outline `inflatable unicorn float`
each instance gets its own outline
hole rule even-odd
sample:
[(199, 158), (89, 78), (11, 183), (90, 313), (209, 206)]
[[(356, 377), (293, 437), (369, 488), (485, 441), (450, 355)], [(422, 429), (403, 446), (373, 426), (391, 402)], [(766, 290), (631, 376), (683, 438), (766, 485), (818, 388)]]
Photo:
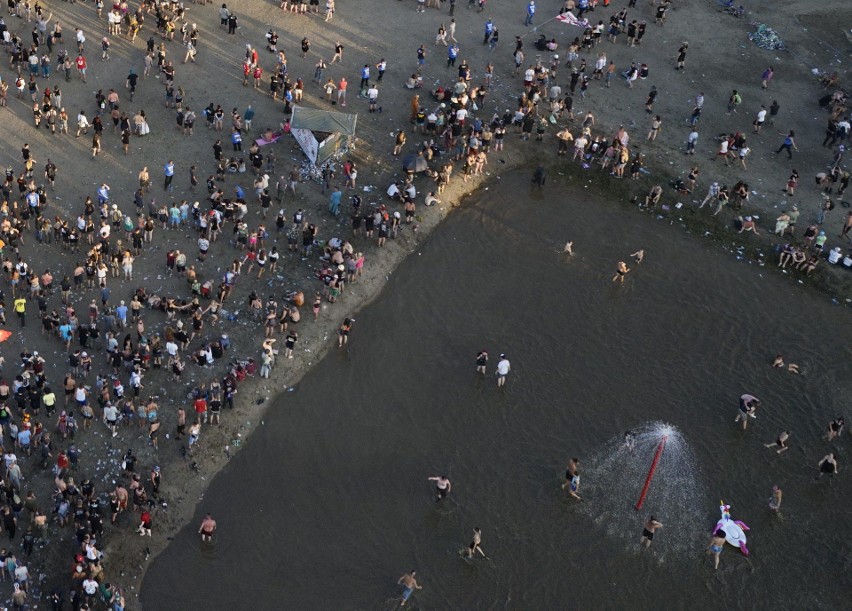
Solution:
[(730, 511), (730, 505), (726, 505), (724, 501), (720, 501), (721, 518), (717, 523), (714, 532), (723, 531), (726, 542), (735, 547), (738, 547), (745, 556), (749, 556), (749, 551), (746, 545), (747, 538), (745, 532), (751, 529), (741, 521), (731, 519)]

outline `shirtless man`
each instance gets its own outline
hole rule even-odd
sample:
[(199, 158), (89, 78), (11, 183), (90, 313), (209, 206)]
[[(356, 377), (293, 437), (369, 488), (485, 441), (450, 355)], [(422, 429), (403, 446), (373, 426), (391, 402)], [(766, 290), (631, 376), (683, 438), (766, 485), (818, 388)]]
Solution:
[(714, 558), (714, 569), (718, 569), (719, 561), (719, 557), (725, 543), (725, 534), (723, 530), (720, 529), (715, 532), (710, 541), (707, 553), (712, 554)]
[(756, 418), (755, 413), (756, 409), (760, 404), (760, 400), (754, 396), (749, 394), (743, 394), (740, 398), (738, 414), (734, 423), (742, 421), (742, 427), (744, 431), (747, 427), (748, 417)]
[(823, 474), (828, 474), (830, 478), (839, 472), (839, 468), (834, 453), (829, 453), (818, 464), (820, 472), (816, 479), (821, 479)]
[(617, 265), (616, 273), (612, 279), (613, 282), (618, 281), (623, 284), (625, 275), (630, 271), (625, 262), (621, 261)]
[(566, 468), (565, 481), (562, 485), (563, 490), (568, 489), (569, 496), (581, 501), (582, 499), (577, 492), (579, 485), (579, 475), (578, 471), (579, 465), (579, 458), (571, 458)]
[[(785, 365), (782, 354), (778, 354), (773, 361), (773, 368), (783, 368)], [(799, 372), (799, 366), (793, 362), (786, 366), (789, 373), (798, 374)]]
[(568, 241), (563, 249), (563, 253), (568, 254), (566, 255), (572, 256), (574, 255), (573, 248), (573, 241)]
[(778, 446), (777, 455), (789, 449), (786, 442), (789, 437), (789, 432), (785, 430), (780, 433), (776, 441), (768, 444), (764, 444), (766, 448), (774, 447)]
[(837, 438), (841, 435), (845, 422), (843, 417), (838, 417), (832, 421), (829, 425), (828, 432), (826, 440), (830, 442)]
[(436, 503), (447, 497), (451, 490), (452, 486), (450, 480), (444, 476), (430, 476), (427, 481), (436, 481)]
[(468, 547), (462, 552), (469, 558), (473, 558), (477, 552), (481, 554), (483, 558), (488, 558), (481, 547), (481, 529), (478, 527), (474, 527), (472, 540)]
[(412, 570), (411, 572), (405, 574), (399, 578), (398, 583), (399, 584), (403, 585), (404, 589), (400, 606), (405, 606), (405, 605), (413, 592), (422, 588), (417, 582), (415, 578), (416, 571)]
[(646, 522), (643, 529), (642, 536), (640, 540), (640, 544), (647, 548), (649, 547), (653, 539), (656, 530), (663, 527), (663, 524), (656, 520), (654, 516), (650, 516)]
[(643, 261), (644, 257), (644, 251), (645, 250), (641, 249), (630, 255), (634, 260), (636, 264), (640, 264)]
[(477, 354), (476, 361), (476, 371), (484, 376), (486, 374), (486, 370), (488, 358), (488, 354), (484, 349)]
[(126, 488), (120, 485), (117, 485), (114, 490), (118, 503), (118, 512), (114, 514), (112, 520), (115, 524), (118, 514), (127, 509), (129, 498), (129, 494)]
[(202, 521), (198, 532), (201, 536), (202, 542), (211, 542), (214, 533), (216, 529), (216, 522), (209, 513), (205, 517)]
[(776, 484), (772, 489), (772, 495), (768, 503), (768, 505), (771, 511), (778, 513), (781, 505), (783, 492)]

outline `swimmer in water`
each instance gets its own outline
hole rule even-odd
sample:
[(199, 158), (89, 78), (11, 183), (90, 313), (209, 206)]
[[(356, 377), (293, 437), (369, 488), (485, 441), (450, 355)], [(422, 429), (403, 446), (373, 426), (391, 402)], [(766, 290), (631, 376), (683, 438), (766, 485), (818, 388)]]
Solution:
[(574, 255), (573, 248), (573, 241), (568, 241), (563, 249), (563, 253), (568, 254), (566, 255), (572, 256)]
[(416, 571), (412, 570), (411, 572), (405, 574), (399, 578), (398, 583), (402, 585), (404, 589), (400, 606), (405, 606), (408, 600), (415, 590), (423, 589), (417, 582), (415, 578)]
[(719, 562), (719, 557), (725, 543), (725, 532), (720, 529), (715, 532), (710, 541), (707, 553), (712, 554), (714, 558), (714, 569), (718, 570)]
[(630, 271), (625, 262), (621, 261), (617, 265), (616, 273), (612, 279), (613, 282), (618, 281), (623, 284), (626, 273)]
[(565, 476), (565, 481), (561, 486), (563, 490), (569, 486), (573, 477), (577, 475), (579, 464), (579, 458), (571, 458), (568, 462), (566, 469)]
[(834, 453), (829, 453), (818, 464), (820, 472), (816, 479), (820, 479), (824, 474), (828, 474), (830, 478), (839, 472), (839, 468)]
[(636, 252), (630, 255), (634, 260), (636, 264), (640, 264), (643, 261), (644, 257), (644, 251), (645, 250), (641, 249)]
[(439, 502), (447, 497), (451, 490), (452, 486), (450, 480), (444, 476), (430, 476), (427, 481), (436, 481), (436, 502)]
[(469, 558), (474, 557), (477, 552), (482, 555), (483, 558), (488, 558), (481, 547), (481, 529), (478, 527), (474, 527), (472, 541), (468, 547), (462, 552)]
[(476, 361), (476, 371), (482, 375), (486, 375), (486, 370), (488, 359), (488, 354), (484, 349), (477, 354)]
[(777, 454), (779, 454), (789, 449), (786, 442), (789, 437), (790, 433), (785, 430), (780, 433), (776, 441), (768, 444), (764, 444), (766, 448), (774, 447), (778, 447)]
[(202, 542), (211, 542), (216, 528), (216, 521), (212, 518), (211, 514), (207, 514), (204, 519), (203, 519), (198, 532), (201, 536)]
[(776, 485), (772, 489), (772, 495), (768, 503), (770, 510), (777, 513), (780, 512), (780, 508), (782, 500), (783, 493), (781, 489)]
[(755, 412), (757, 407), (760, 405), (760, 400), (749, 394), (744, 394), (740, 396), (739, 407), (739, 411), (734, 423), (742, 421), (742, 427), (744, 431), (747, 427), (748, 417), (756, 418)]
[(656, 530), (663, 527), (663, 524), (656, 520), (654, 516), (650, 516), (646, 522), (643, 529), (642, 536), (640, 540), (640, 544), (647, 548), (649, 547), (653, 539)]
[(632, 431), (628, 431), (624, 433), (623, 446), (627, 451), (632, 453), (635, 447), (635, 436)]
[[(775, 358), (772, 365), (775, 368), (783, 368), (785, 365), (782, 354), (778, 354)], [(794, 374), (799, 374), (799, 366), (791, 362), (787, 367), (787, 372)]]
[(845, 422), (843, 417), (838, 417), (832, 421), (829, 425), (828, 432), (826, 439), (829, 443), (841, 435)]

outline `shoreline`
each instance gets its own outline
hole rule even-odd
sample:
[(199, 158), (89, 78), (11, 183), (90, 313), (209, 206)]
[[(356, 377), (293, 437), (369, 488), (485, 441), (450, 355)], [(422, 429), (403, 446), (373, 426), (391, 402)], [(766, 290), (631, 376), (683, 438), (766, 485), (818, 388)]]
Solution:
[[(154, 452), (146, 444), (144, 436), (128, 442), (124, 440), (114, 444), (110, 439), (100, 439), (102, 430), (100, 422), (94, 425), (93, 430), (98, 438), (88, 438), (81, 471), (89, 475), (97, 482), (98, 478), (118, 480), (122, 478), (119, 465), (122, 454), (130, 443), (138, 451), (143, 476), (146, 469), (155, 464), (163, 466), (164, 480), (161, 496), (168, 501), (168, 510), (158, 512), (155, 516), (155, 539), (141, 539), (133, 535), (129, 516), (120, 517), (121, 526), (109, 540), (106, 550), (109, 582), (137, 592), (148, 564), (170, 543), (168, 537), (186, 524), (193, 516), (210, 480), (224, 468), (233, 453), (240, 450), (233, 440), (239, 440), (241, 446), (256, 428), (273, 401), (278, 399), (279, 394), (286, 394), (288, 388), (297, 385), (306, 372), (330, 351), (336, 349), (333, 338), (338, 325), (346, 314), (358, 311), (369, 305), (381, 294), (385, 284), (383, 278), (395, 272), (401, 262), (416, 250), (420, 242), (433, 233), (453, 210), (452, 200), (461, 206), (467, 197), (483, 187), (491, 188), (498, 183), (500, 174), (506, 172), (530, 170), (539, 163), (545, 165), (551, 173), (562, 172), (571, 180), (576, 180), (577, 188), (592, 175), (583, 175), (584, 170), (555, 156), (556, 144), (551, 131), (548, 131), (545, 142), (540, 145), (533, 141), (522, 143), (512, 128), (507, 135), (508, 149), (500, 154), (492, 154), (486, 169), (491, 175), (474, 177), (473, 181), (465, 184), (458, 178), (458, 171), (442, 196), (443, 203), (434, 210), (423, 211), (422, 203), (418, 202), (418, 232), (412, 236), (404, 228), (398, 240), (390, 240), (381, 255), (374, 242), (364, 249), (368, 255), (365, 276), (357, 282), (348, 285), (342, 299), (332, 307), (326, 304), (319, 323), (315, 324), (311, 321), (309, 312), (304, 312), (302, 321), (297, 327), (300, 333), (299, 342), (296, 347), (296, 358), (292, 361), (278, 362), (269, 381), (263, 381), (258, 378), (251, 380), (241, 388), (236, 401), (236, 409), (232, 412), (223, 410), (223, 426), (217, 430), (207, 425), (203, 428), (199, 450), (191, 460), (184, 460), (175, 449), (171, 439), (161, 439), (160, 451)], [(376, 188), (373, 192), (384, 202), (386, 182), (398, 174), (399, 157), (388, 158), (388, 152), (385, 148), (388, 130), (385, 125), (379, 125), (379, 120), (385, 118), (408, 131), (409, 126), (404, 117), (407, 110), (407, 100), (412, 91), (406, 90), (392, 92), (389, 85), (384, 104), (391, 110), (395, 100), (399, 107), (396, 118), (378, 115), (369, 116), (358, 110), (352, 110), (359, 113), (359, 133), (363, 134), (352, 157), (364, 165), (361, 169), (361, 176), (373, 175), (367, 181), (372, 181)], [(330, 219), (326, 211), (326, 197), (318, 195), (315, 182), (300, 186), (300, 195), (298, 199), (288, 197), (283, 204), (289, 214), (295, 206), (305, 206), (320, 227), (321, 237), (326, 240), (336, 235), (340, 237), (349, 236), (351, 232), (343, 214), (343, 221)], [(625, 178), (619, 186), (615, 180), (598, 180), (592, 179), (591, 188), (595, 189), (606, 198), (630, 208), (634, 207), (629, 200), (635, 195), (644, 196), (649, 186), (655, 182), (666, 185), (670, 174), (664, 161), (648, 157), (648, 165), (656, 177), (658, 170), (660, 181), (651, 181), (650, 177), (645, 176), (634, 185), (628, 185)], [(233, 341), (232, 349), (222, 361), (231, 361), (234, 357), (243, 358), (257, 355), (262, 334), (260, 325), (251, 321), (247, 313), (233, 322), (221, 321), (213, 336), (224, 331), (230, 335)], [(712, 232), (712, 242), (730, 251), (726, 242), (739, 239), (730, 229), (730, 220), (723, 215), (717, 219), (708, 215), (707, 220), (698, 215), (687, 201), (684, 207), (692, 209), (692, 214), (668, 212), (665, 216), (673, 223), (677, 223), (699, 237), (706, 231)], [(271, 282), (277, 298), (279, 290), (300, 288), (304, 291), (307, 304), (314, 288), (320, 286), (311, 274), (316, 263), (315, 259), (303, 266), (303, 261), (290, 259), (283, 250), (280, 275), (287, 279), (283, 282), (276, 280), (270, 275), (265, 279)], [(154, 123), (155, 116), (152, 111), (152, 122), (155, 132), (144, 140), (149, 148), (149, 157), (133, 158), (122, 168), (128, 176), (111, 178), (115, 189), (118, 184), (130, 193), (135, 177), (134, 166), (156, 154), (152, 175), (156, 175), (158, 164), (162, 162), (161, 151), (167, 141), (164, 137), (169, 135), (166, 129)], [(848, 307), (852, 293), (852, 279), (845, 270), (839, 270), (834, 275), (823, 266), (806, 283), (836, 298)], [(152, 258), (138, 259), (139, 268), (146, 281), (150, 278), (160, 279), (163, 271), (161, 255), (177, 242), (183, 248), (187, 243), (185, 236), (159, 230)], [(492, 105), (498, 112), (511, 101), (519, 89), (517, 77), (510, 77), (504, 74), (502, 82), (498, 79), (487, 110), (483, 109), (479, 115), (487, 121)], [(275, 6), (258, 6), (241, 9), (251, 13), (251, 18), (245, 19), (253, 31), (250, 41), (258, 45), (267, 26), (259, 17), (274, 15), (273, 22), (281, 22), (281, 17)], [(757, 261), (759, 252), (764, 252), (764, 260), (769, 261), (774, 253), (775, 239), (766, 237), (765, 230), (762, 237), (748, 236), (748, 240), (743, 240), (744, 252), (752, 261)], [(67, 568), (63, 555), (67, 546), (62, 545), (47, 551), (51, 559), (39, 571), (50, 575), (51, 579), (47, 583), (62, 580), (64, 585)], [(188, 404), (185, 395), (186, 388), (182, 387), (170, 397), (168, 414), (164, 420), (163, 431), (174, 435), (174, 411), (178, 403)], [(301, 158), (301, 152), (289, 138), (282, 144), (275, 145), (278, 156), (283, 162), (278, 172), (286, 172), (287, 158)], [(223, 252), (209, 262), (203, 272), (208, 276), (216, 273), (210, 271), (218, 264), (227, 266), (229, 259), (239, 252), (221, 243), (217, 248)], [(612, 133), (610, 128), (617, 127), (621, 113), (625, 110), (623, 106), (601, 109), (601, 122), (606, 128), (606, 133)], [(209, 26), (205, 35), (221, 36), (224, 32), (218, 32), (214, 24), (218, 19), (211, 8), (203, 14), (195, 5), (191, 5), (196, 12), (200, 22)], [(185, 375), (184, 383), (206, 382), (210, 375), (210, 370), (198, 368), (191, 363)], [(35, 337), (27, 347), (37, 349), (46, 355), (50, 354), (57, 355), (56, 341), (49, 339), (46, 343), (43, 337)], [(48, 140), (39, 134), (30, 134), (30, 142), (37, 143), (33, 146), (40, 161), (45, 161), (49, 150), (53, 153), (53, 149), (46, 146)], [(352, 35), (352, 51), (369, 58), (355, 43), (358, 33), (347, 32), (350, 15), (346, 15), (342, 23), (333, 22), (333, 26), (342, 28), (343, 35)], [(240, 283), (240, 293), (227, 304), (229, 310), (234, 309), (232, 305), (244, 297), (246, 286), (257, 289), (262, 296), (265, 289), (263, 283)], [(170, 383), (167, 371), (160, 374), (150, 373), (151, 387), (168, 388)], [(97, 184), (94, 178), (102, 179), (97, 170), (85, 169), (81, 172), (80, 184)], [(52, 383), (58, 385), (58, 378), (64, 365), (62, 351), (52, 364), (54, 368)], [(188, 96), (196, 110), (207, 103), (207, 92)], [(53, 543), (57, 538), (61, 541), (69, 540), (69, 532), (63, 531), (56, 535), (54, 530), (48, 539), (42, 541), (40, 547)], [(47, 504), (49, 498), (50, 483), (31, 484), (27, 483), (34, 487), (38, 486), (39, 497)], [(172, 295), (178, 279), (162, 278), (160, 290)], [(82, 296), (78, 293), (74, 295), (76, 305), (82, 313), (91, 294), (84, 292)], [(635, 142), (643, 149), (648, 148), (642, 142), (642, 127), (631, 127)], [(510, 8), (488, 7), (494, 11), (498, 11), (501, 18), (506, 17), (505, 23), (509, 23), (509, 15), (515, 17)], [(109, 83), (96, 84), (95, 80), (91, 85), (81, 86), (86, 91), (78, 97), (87, 99), (91, 97), (89, 89), (100, 86), (107, 87)], [(130, 287), (126, 283), (114, 291), (114, 299), (125, 296)], [(410, 152), (423, 137), (417, 135), (410, 137), (410, 143), (404, 152)], [(686, 9), (678, 7), (681, 11), (691, 13), (709, 11), (708, 7), (690, 7)], [(354, 81), (353, 73), (360, 61), (347, 66), (345, 74)], [(306, 61), (302, 67), (297, 68), (303, 76), (309, 76), (311, 63)], [(150, 108), (161, 104), (159, 93), (149, 99)], [(83, 9), (63, 6), (54, 9), (66, 14), (70, 11), (75, 12)], [(262, 102), (264, 110), (277, 108), (265, 96)], [(78, 176), (68, 160), (68, 167), (73, 169), (62, 178), (66, 180), (72, 176)], [(236, 92), (244, 95), (252, 90), (244, 90), (229, 83)], [(138, 53), (140, 45), (144, 48), (144, 40), (137, 40), (133, 52)], [(316, 95), (316, 107), (325, 108), (320, 95)], [(680, 152), (677, 148), (664, 144), (665, 152)], [(224, 183), (229, 190), (234, 186), (234, 180), (230, 178)], [(199, 470), (195, 474), (190, 467), (191, 462), (198, 463)], [(352, 95), (352, 106), (365, 104)], [(242, 329), (247, 325), (251, 325), (257, 329), (244, 333)], [(67, 201), (76, 200), (76, 195), (66, 197), (64, 192), (62, 199)], [(558, 197), (558, 194), (548, 191), (546, 185), (544, 195)], [(87, 156), (84, 152), (80, 166), (88, 164)], [(359, 186), (365, 205), (371, 197), (362, 192)], [(205, 130), (201, 127), (196, 142), (205, 135)], [(480, 17), (471, 17), (468, 12), (468, 18), (474, 20), (478, 28)], [(356, 323), (352, 337), (357, 341), (358, 330)], [(193, 147), (189, 160), (195, 160), (193, 156), (199, 147)], [(158, 329), (163, 322), (158, 315), (155, 320)], [(74, 91), (71, 86), (77, 87), (75, 82), (62, 87)], [(219, 372), (224, 363), (218, 363), (213, 370)], [(567, 125), (575, 132), (578, 127), (576, 123)], [(63, 21), (68, 25), (75, 22), (63, 17)], [(146, 558), (140, 565), (137, 561), (143, 554)], [(87, 24), (93, 30), (90, 37), (95, 35), (94, 24)], [(230, 455), (226, 455), (225, 446), (233, 450)], [(445, 20), (446, 12), (442, 10), (440, 20)], [(123, 63), (119, 68), (114, 68), (116, 73), (124, 69)], [(406, 18), (400, 13), (396, 18), (401, 21)], [(77, 213), (76, 208), (65, 212), (70, 214)], [(121, 166), (121, 157), (116, 157), (117, 165)], [(560, 41), (563, 33), (567, 28), (560, 28)], [(148, 33), (151, 24), (147, 24), (144, 33)], [(245, 35), (241, 33), (239, 42), (240, 46)], [(191, 68), (181, 68), (187, 75)], [(710, 132), (709, 128), (704, 133), (705, 140)], [(358, 25), (353, 14), (352, 25)], [(508, 54), (507, 48), (501, 48), (503, 54)], [(162, 125), (173, 125), (164, 119)], [(425, 98), (428, 94), (427, 90), (421, 90)], [(160, 85), (149, 81), (147, 86)], [(426, 103), (431, 106), (435, 103), (431, 99)], [(406, 68), (396, 68), (401, 74)], [(186, 197), (198, 197), (185, 192)], [(132, 207), (122, 202), (124, 209)], [(811, 109), (806, 107), (805, 113), (810, 114)], [(205, 330), (210, 334), (213, 328), (209, 327)], [(206, 172), (206, 168), (199, 172), (203, 176)], [(214, 134), (206, 133), (207, 140)], [(430, 9), (428, 15), (437, 15)], [(57, 253), (65, 257), (66, 251)], [(602, 131), (600, 127), (595, 127), (596, 132)], [(129, 575), (139, 569), (139, 574)], [(32, 243), (25, 250), (32, 250)], [(507, 29), (503, 35), (513, 32)], [(123, 81), (123, 74), (119, 74), (119, 79)], [(126, 41), (122, 38), (121, 49)], [(256, 104), (261, 108), (261, 99)], [(309, 281), (304, 281), (307, 272)], [(600, 18), (606, 16), (599, 11)], [(279, 335), (279, 346), (283, 342)], [(156, 198), (161, 199), (159, 190)], [(37, 478), (33, 477), (29, 481), (34, 482)], [(846, 273), (846, 279), (839, 275)], [(16, 328), (13, 322), (9, 328)], [(15, 143), (21, 136), (16, 135)], [(568, 28), (567, 32), (577, 32)], [(158, 283), (150, 279), (152, 285)], [(37, 471), (26, 473), (35, 475)], [(533, 40), (527, 39), (530, 46)], [(297, 64), (298, 60), (294, 58), (293, 63)], [(288, 35), (297, 39), (293, 33)], [(229, 65), (228, 70), (236, 68)], [(667, 36), (671, 30), (665, 30)], [(47, 422), (47, 428), (53, 423)], [(616, 82), (617, 88), (622, 83)], [(703, 192), (703, 185), (698, 192)], [(350, 192), (345, 192), (347, 199)], [(139, 280), (134, 285), (143, 283)], [(395, 9), (387, 11), (392, 14)], [(283, 21), (288, 24), (286, 16)], [(139, 445), (145, 446), (141, 451)], [(587, 170), (592, 173), (598, 170)], [(565, 125), (563, 120), (559, 126)], [(589, 101), (582, 105), (593, 103)], [(13, 124), (9, 129), (15, 129)], [(617, 11), (612, 7), (611, 12)], [(526, 201), (518, 204), (525, 205)]]

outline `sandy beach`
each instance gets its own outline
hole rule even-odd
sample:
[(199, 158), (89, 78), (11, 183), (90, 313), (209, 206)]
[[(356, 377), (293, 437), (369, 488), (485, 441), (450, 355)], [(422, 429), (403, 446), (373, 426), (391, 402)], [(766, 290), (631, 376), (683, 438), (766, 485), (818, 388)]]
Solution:
[[(155, 450), (134, 422), (113, 438), (99, 421), (74, 439), (82, 455), (71, 477), (94, 480), (98, 496), (111, 491), (114, 481), (128, 481), (119, 464), (126, 449), (134, 449), (143, 479), (156, 464), (163, 478), (151, 539), (136, 536), (137, 516), (121, 515), (115, 528), (106, 526), (105, 578), (125, 591), (129, 606), (147, 565), (190, 518), (207, 485), (262, 420), (270, 398), (289, 389), (330, 350), (337, 350), (337, 326), (376, 298), (399, 263), (469, 194), (484, 184), (497, 189), (499, 175), (513, 168), (538, 165), (624, 202), (625, 214), (637, 214), (635, 203), (656, 183), (664, 187), (663, 208), (653, 211), (675, 225), (712, 238), (716, 248), (743, 249), (746, 257), (775, 269), (774, 217), (795, 202), (801, 211), (797, 240), (822, 201), (812, 177), (831, 161), (832, 151), (821, 146), (827, 114), (816, 104), (824, 92), (810, 69), (840, 70), (843, 83), (849, 43), (838, 26), (850, 12), (841, 1), (789, 8), (762, 1), (750, 4), (748, 19), (723, 15), (714, 1), (687, 6), (673, 3), (664, 26), (653, 24), (654, 8), (646, 3), (628, 10), (628, 17), (648, 20), (647, 33), (639, 47), (603, 41), (591, 54), (581, 53), (591, 67), (602, 49), (621, 71), (633, 61), (648, 63), (651, 73), (629, 90), (619, 77), (607, 88), (593, 80), (584, 100), (574, 95), (574, 121), (548, 126), (542, 142), (520, 140), (518, 128), (509, 127), (503, 152), (490, 152), (484, 174), (462, 183), (459, 168), (435, 207), (425, 208), (423, 196), (435, 187), (423, 176), (417, 177), (416, 219), (382, 248), (361, 236), (352, 239), (355, 250), (365, 254), (364, 274), (334, 304), (324, 300), (318, 323), (311, 319), (309, 300), (323, 286), (313, 275), (322, 262), (287, 253), (286, 238), (275, 231), (275, 203), (265, 224), (281, 255), (278, 272), (260, 279), (241, 278), (224, 306), (237, 317), (206, 325), (189, 350), (226, 333), (232, 341), (228, 354), (208, 370), (189, 363), (178, 385), (165, 370), (145, 372), (143, 394), (160, 396), (162, 435)], [(71, 135), (55, 135), (34, 129), (29, 95), (15, 97), (13, 71), (5, 63), (0, 75), (10, 86), (0, 134), (7, 144), (3, 164), (21, 172), (20, 148), (28, 142), (39, 178), (48, 157), (59, 167), (55, 190), (48, 189), (46, 216), (60, 215), (72, 222), (101, 183), (110, 184), (112, 201), (133, 217), (138, 170), (147, 165), (153, 182), (144, 207), (185, 199), (207, 207), (204, 179), (214, 173), (213, 142), (220, 138), (230, 156), (229, 131), (210, 132), (199, 112), (211, 102), (242, 113), (249, 103), (256, 111), (251, 137), (284, 121), (283, 104), (269, 97), (268, 78), (276, 57), (265, 49), (264, 33), (274, 28), (288, 57), (288, 74), (305, 82), (304, 106), (358, 113), (357, 142), (350, 156), (359, 166), (357, 189), (345, 189), (341, 217), (328, 214), (328, 197), (316, 182), (303, 182), (281, 203), (288, 219), (300, 207), (318, 228), (317, 240), (351, 239), (348, 198), (357, 193), (365, 210), (375, 203), (402, 212), (402, 206), (383, 195), (391, 180), (401, 178), (400, 158), (391, 156), (396, 130), (405, 129), (409, 137), (402, 154), (414, 151), (424, 137), (413, 132), (409, 120), (410, 97), (416, 92), (427, 109), (435, 108), (429, 88), (453, 83), (455, 70), (446, 68), (446, 47), (433, 45), (438, 26), (449, 23), (448, 6), (419, 13), (413, 0), (340, 2), (332, 20), (281, 12), (276, 3), (248, 0), (233, 6), (240, 25), (233, 37), (220, 27), (216, 4), (188, 4), (186, 21), (199, 26), (198, 61), (184, 65), (180, 36), (166, 43), (167, 57), (176, 63), (175, 84), (184, 90), (184, 105), (200, 114), (192, 136), (177, 131), (173, 108), (165, 108), (163, 78), (141, 78), (133, 102), (125, 101), (128, 69), (142, 73), (146, 39), (161, 43), (150, 14), (135, 42), (113, 35), (109, 60), (100, 61), (99, 39), (106, 34), (106, 18), (98, 20), (90, 3), (52, 3), (44, 9), (64, 25), (65, 46), (74, 54), (73, 28), (84, 29), (89, 67), (85, 84), (73, 72), (68, 83), (56, 72), (38, 85), (61, 85)], [(280, 298), (285, 291), (301, 290), (306, 298), (294, 360), (279, 359), (269, 380), (253, 379), (240, 383), (233, 410), (223, 409), (221, 427), (203, 426), (198, 448), (187, 458), (174, 438), (178, 404), (191, 413), (191, 388), (222, 376), (234, 359), (259, 358), (263, 330), (248, 312), (247, 297), (254, 290)], [(481, 83), (486, 63), (494, 64), (494, 78), (485, 105), (475, 115), (487, 123), (493, 114), (515, 109), (523, 83), (512, 72), (513, 38), (522, 34), (528, 62), (535, 57), (534, 43), (539, 33), (556, 38), (563, 61), (566, 44), (583, 30), (554, 21), (559, 2), (540, 3), (535, 30), (523, 26), (524, 4), (490, 5), (480, 14), (459, 1), (454, 14), (461, 58), (470, 62), (474, 82)], [(200, 278), (218, 280), (233, 259), (246, 255), (227, 243), (233, 226), (229, 223), (204, 262), (196, 261), (196, 232), (189, 226), (155, 231), (154, 240), (135, 261), (132, 281), (109, 278), (113, 305), (141, 286), (150, 294), (188, 298), (187, 280), (167, 273), (166, 252), (178, 248), (187, 253)], [(610, 139), (621, 125), (630, 133), (631, 149), (644, 153), (648, 171), (640, 180), (617, 179), (556, 156), (556, 131), (566, 126), (577, 136), (585, 112), (595, 113), (593, 132)], [(69, 362), (60, 339), (41, 334), (35, 303), (29, 303), (27, 328), (20, 329), (6, 284), (6, 327), (15, 334), (1, 346), (6, 380), (19, 373), (19, 351), (37, 351), (46, 359), (48, 383), (58, 391)], [(111, 121), (106, 121), (101, 154), (92, 159), (89, 136), (74, 137), (77, 110), (95, 114), (94, 93), (112, 88), (120, 95), (120, 109), (145, 110), (152, 133), (132, 139), (126, 157)], [(78, 547), (73, 530), (51, 523), (29, 561), (31, 574), (45, 574), (32, 595), (70, 586), (67, 567)], [(712, 181), (731, 185), (746, 179), (752, 193), (744, 211), (757, 217), (761, 236), (735, 233), (730, 210), (715, 217), (697, 207)], [(55, 244), (38, 244), (31, 233), (25, 235), (20, 255), (39, 273), (48, 267), (57, 281), (73, 270), (78, 257)], [(824, 261), (812, 277), (789, 274), (844, 304), (852, 296), (849, 270), (830, 268)], [(715, 135), (743, 130), (753, 151), (746, 170), (717, 161)], [(40, 508), (50, 515), (54, 476), (34, 458), (23, 458), (24, 491), (34, 490)], [(379, 89), (380, 112), (370, 114), (356, 87), (362, 65), (375, 66), (383, 57), (389, 63)], [(320, 56), (329, 64), (325, 76), (350, 82), (347, 108), (327, 104), (311, 76)], [(276, 157), (272, 185), (305, 157), (289, 135), (268, 148)], [(760, 50), (747, 39), (751, 20), (770, 24), (783, 38), (788, 52)], [(263, 88), (243, 87), (241, 64), (246, 44), (256, 47), (265, 71)], [(684, 156), (689, 116), (696, 95), (703, 92), (706, 100), (695, 157)], [(652, 84), (659, 90), (653, 113), (663, 117), (663, 128), (654, 143), (644, 139), (651, 121), (643, 106)], [(776, 99), (781, 107), (774, 126), (750, 133), (755, 113)], [(408, 90), (402, 84), (417, 67), (416, 49), (421, 43), (427, 51), (422, 90)], [(829, 247), (846, 245), (837, 238), (847, 210), (841, 206), (825, 218)], [(668, 181), (685, 176), (693, 165), (702, 170), (692, 195), (674, 193)], [(796, 130), (799, 151), (791, 162), (774, 152), (790, 129)], [(483, 23), (490, 17), (500, 30), (500, 44), (492, 51), (482, 43)], [(237, 184), (252, 194), (252, 175), (227, 175), (221, 186), (229, 195)], [(98, 289), (73, 291), (72, 303), (82, 318)], [(161, 333), (168, 323), (162, 312), (144, 311), (148, 331)], [(781, 192), (794, 166), (803, 183), (794, 198)], [(8, 28), (27, 40), (33, 24), (9, 15)], [(588, 14), (590, 21), (605, 20), (624, 7), (621, 2)], [(175, 161), (174, 192), (163, 190), (163, 165)], [(674, 71), (678, 47), (690, 41), (685, 71)], [(725, 114), (730, 90), (737, 89), (744, 100), (735, 113)], [(94, 373), (107, 371), (103, 341), (96, 345)], [(768, 64), (776, 69), (768, 90), (762, 90), (760, 76)], [(248, 220), (252, 227), (263, 221), (250, 194)], [(306, 58), (299, 57), (299, 41), (306, 35), (312, 42)], [(330, 64), (336, 42), (344, 46), (343, 62)], [(557, 79), (565, 92), (570, 69), (561, 65)], [(201, 184), (190, 190), (189, 169), (195, 164)], [(47, 309), (59, 308), (59, 294), (51, 295)], [(68, 443), (54, 440), (53, 457)], [(44, 420), (44, 429), (54, 432), (56, 422)], [(559, 199), (545, 184), (544, 197)], [(339, 170), (331, 185), (344, 183)], [(357, 319), (351, 337), (358, 339)]]

